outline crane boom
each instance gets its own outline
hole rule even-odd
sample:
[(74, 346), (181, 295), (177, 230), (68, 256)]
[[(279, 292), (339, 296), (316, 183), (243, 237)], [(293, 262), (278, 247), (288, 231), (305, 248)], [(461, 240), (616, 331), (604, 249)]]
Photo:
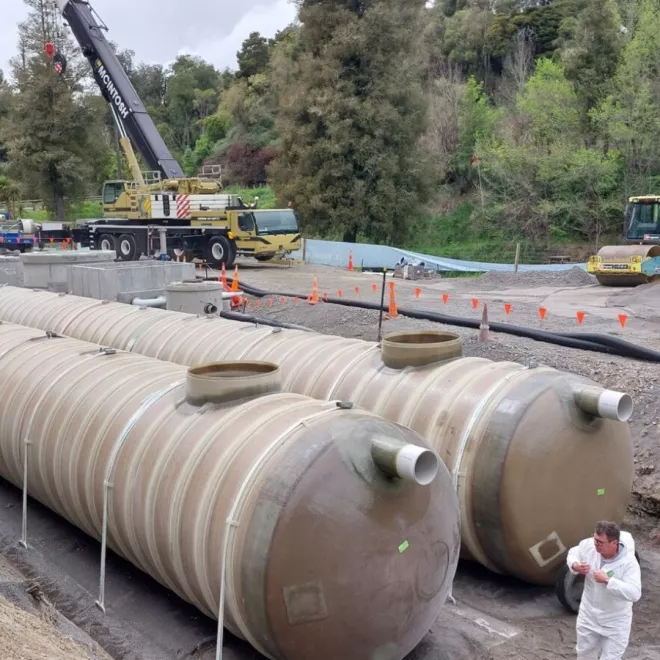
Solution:
[(85, 56), (91, 64), (94, 77), (104, 97), (113, 109), (115, 117), (121, 124), (130, 139), (151, 169), (160, 172), (165, 179), (177, 179), (186, 178), (183, 170), (178, 162), (172, 156), (116, 55), (104, 35), (105, 26), (100, 24), (94, 11), (87, 0), (56, 0), (63, 17), (68, 23)]

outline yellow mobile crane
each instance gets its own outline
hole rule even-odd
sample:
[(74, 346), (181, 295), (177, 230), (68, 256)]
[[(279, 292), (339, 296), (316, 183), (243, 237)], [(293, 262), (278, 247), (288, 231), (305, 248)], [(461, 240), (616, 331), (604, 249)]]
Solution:
[[(293, 209), (263, 210), (246, 205), (240, 197), (221, 193), (220, 168), (207, 168), (196, 178), (186, 177), (180, 165), (172, 156), (104, 34), (107, 28), (87, 0), (55, 0), (92, 68), (94, 77), (110, 107), (134, 181), (108, 181), (103, 186), (103, 220), (90, 221), (74, 230), (76, 241), (95, 249), (115, 249), (119, 259), (126, 261), (138, 260), (143, 253), (150, 256), (159, 252), (160, 237), (165, 235), (169, 254), (202, 258), (215, 268), (223, 264), (231, 268), (237, 255), (248, 256), (264, 261), (299, 250), (302, 242), (297, 215)], [(142, 173), (133, 148), (134, 144), (151, 171)]]
[(625, 216), (624, 234), (627, 245), (603, 247), (597, 255), (591, 257), (587, 265), (587, 271), (595, 276), (600, 284), (606, 286), (631, 287), (660, 280), (660, 196), (649, 195), (629, 198)]

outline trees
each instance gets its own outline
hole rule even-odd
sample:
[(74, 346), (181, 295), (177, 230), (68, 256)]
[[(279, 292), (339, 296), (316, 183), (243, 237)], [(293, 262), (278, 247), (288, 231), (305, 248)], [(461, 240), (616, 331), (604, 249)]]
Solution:
[[(23, 0), (30, 10), (27, 20), (19, 26), (19, 54), (12, 63), (16, 87), (7, 119), (0, 128), (0, 133), (7, 146), (10, 163), (10, 172), (33, 194), (42, 198), (59, 221), (65, 219), (65, 200), (73, 200), (89, 192), (88, 184), (95, 178), (94, 173), (108, 161), (99, 153), (108, 150), (108, 137), (92, 99), (84, 94), (83, 80), (88, 73), (87, 63), (79, 57), (70, 40), (59, 32), (56, 8), (46, 0)], [(57, 74), (44, 54), (44, 44), (53, 41), (68, 59), (69, 64), (64, 77)]]
[(373, 0), (369, 2), (336, 1), (319, 3), (308, 1), (302, 3), (300, 14), (302, 24), (299, 49), (281, 65), (286, 69), (278, 74), (279, 113), (277, 126), (279, 135), (278, 157), (270, 170), (276, 189), (282, 198), (293, 201), (308, 228), (314, 232), (344, 236), (348, 241), (363, 237), (378, 242), (403, 243), (409, 228), (409, 218), (427, 197), (429, 167), (418, 145), (425, 127), (426, 103), (421, 84), (421, 61), (416, 50), (425, 4), (423, 0)]
[(567, 79), (573, 81), (584, 103), (586, 111), (590, 110), (606, 97), (611, 90), (612, 80), (617, 70), (622, 46), (621, 20), (615, 0), (575, 0), (580, 13), (569, 16), (562, 21), (560, 42), (561, 46), (561, 56)]
[(257, 32), (252, 32), (247, 39), (243, 42), (241, 50), (237, 54), (238, 68), (237, 77), (242, 78), (249, 78), (260, 73), (264, 73), (268, 66), (270, 58), (270, 52), (273, 42), (266, 39)]
[(0, 200), (6, 207), (9, 212), (11, 219), (16, 219), (17, 215), (17, 204), (21, 198), (21, 189), (19, 184), (8, 177), (4, 175), (0, 175)]

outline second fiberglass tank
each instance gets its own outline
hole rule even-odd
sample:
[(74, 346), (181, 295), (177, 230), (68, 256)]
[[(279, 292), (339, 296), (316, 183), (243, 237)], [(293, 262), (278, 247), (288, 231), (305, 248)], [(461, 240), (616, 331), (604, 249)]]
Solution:
[(602, 518), (622, 522), (630, 496), (633, 476), (633, 446), (627, 419), (633, 411), (631, 397), (602, 388), (588, 379), (542, 366), (531, 368), (512, 362), (495, 362), (482, 358), (462, 358), (460, 341), (441, 333), (415, 333), (384, 341), (382, 346), (360, 340), (252, 325), (211, 317), (202, 317), (9, 287), (0, 288), (0, 320), (24, 324), (190, 366), (218, 360), (256, 359), (280, 364), (283, 389), (317, 398), (347, 400), (416, 431), (431, 443), (450, 470), (462, 510), (462, 554), (499, 573), (510, 574), (532, 583), (553, 584), (567, 550), (592, 532), (594, 523)]

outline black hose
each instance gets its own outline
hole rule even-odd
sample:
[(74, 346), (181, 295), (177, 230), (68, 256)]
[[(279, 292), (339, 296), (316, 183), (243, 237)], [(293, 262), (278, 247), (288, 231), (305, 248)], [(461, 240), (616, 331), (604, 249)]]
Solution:
[[(575, 349), (585, 350), (652, 362), (660, 362), (660, 352), (607, 335), (592, 333), (566, 333), (546, 331), (503, 323), (495, 322), (488, 324), (493, 331)], [(479, 329), (480, 321), (463, 317), (458, 317), (426, 310), (416, 310), (399, 307), (397, 312), (407, 317), (461, 327)], [(363, 301), (348, 300), (341, 298), (329, 297), (322, 300), (328, 303), (350, 307), (379, 311), (384, 308), (380, 304)], [(274, 292), (266, 291), (242, 282), (240, 286), (244, 292), (257, 297), (278, 296), (299, 298), (305, 300), (307, 296), (290, 292)]]
[(312, 330), (303, 326), (282, 322), (271, 319), (249, 315), (237, 312), (226, 311), (222, 311), (219, 316), (225, 319), (242, 322), (286, 329), (297, 330), (308, 332), (313, 332)]

